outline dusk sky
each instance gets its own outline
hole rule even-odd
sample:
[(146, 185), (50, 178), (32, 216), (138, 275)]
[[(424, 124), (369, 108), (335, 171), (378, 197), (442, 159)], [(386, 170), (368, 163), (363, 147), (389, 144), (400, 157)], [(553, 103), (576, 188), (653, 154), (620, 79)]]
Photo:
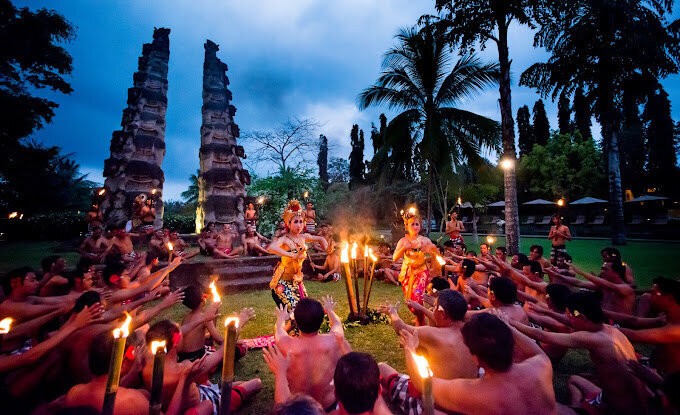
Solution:
[[(329, 156), (347, 158), (350, 150), (349, 133), (353, 124), (359, 124), (367, 136), (365, 158), (370, 159), (372, 151), (369, 138), (372, 121), (378, 125), (378, 115), (384, 111), (390, 119), (393, 114), (381, 107), (359, 112), (356, 103), (357, 94), (376, 80), (384, 52), (395, 44), (394, 37), (399, 28), (413, 25), (422, 14), (434, 14), (434, 1), (395, 0), (289, 1), (186, 0), (102, 1), (74, 0), (15, 1), (17, 7), (56, 9), (76, 26), (77, 38), (65, 46), (74, 58), (71, 82), (74, 92), (66, 97), (46, 94), (60, 105), (52, 122), (32, 137), (49, 145), (56, 145), (71, 153), (91, 180), (101, 183), (104, 160), (108, 158), (111, 133), (118, 129), (143, 43), (151, 42), (154, 26), (171, 28), (166, 143), (167, 152), (162, 167), (165, 173), (165, 198), (178, 200), (189, 184), (188, 176), (198, 168), (198, 152), (200, 144), (202, 73), (205, 40), (210, 39), (221, 46), (217, 56), (229, 66), (230, 88), (237, 111), (235, 120), (243, 133), (250, 130), (267, 130), (293, 116), (313, 118), (324, 124), (320, 131), (336, 144)], [(532, 48), (533, 34), (527, 27), (511, 28), (510, 52), (513, 63), (513, 115), (522, 104), (531, 107), (539, 97), (533, 90), (515, 85), (521, 72), (533, 63), (547, 59), (546, 52)], [(498, 89), (489, 90), (460, 107), (499, 120)], [(680, 76), (676, 75), (663, 81), (673, 105), (672, 112), (675, 121), (680, 120), (679, 86)], [(548, 100), (546, 106), (552, 128), (557, 128), (556, 105)], [(498, 57), (493, 45), (479, 55), (491, 61)], [(258, 165), (254, 173), (267, 174), (267, 165)], [(599, 126), (594, 125), (593, 132), (599, 138)], [(675, 17), (680, 13), (680, 5), (676, 2)], [(249, 144), (240, 140), (248, 152)]]

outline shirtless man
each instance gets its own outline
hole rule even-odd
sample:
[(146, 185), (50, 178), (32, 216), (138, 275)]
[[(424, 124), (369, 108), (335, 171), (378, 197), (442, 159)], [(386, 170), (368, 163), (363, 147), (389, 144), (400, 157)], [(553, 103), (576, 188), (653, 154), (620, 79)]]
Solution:
[(109, 245), (102, 254), (101, 262), (104, 263), (106, 256), (111, 252), (121, 254), (124, 262), (133, 262), (138, 258), (138, 254), (134, 250), (133, 244), (131, 239), (131, 235), (121, 226), (113, 228), (113, 237)]
[[(433, 309), (429, 314), (430, 320), (435, 326), (411, 326), (403, 322), (399, 316), (397, 306), (387, 303), (379, 308), (380, 312), (390, 316), (392, 326), (397, 334), (405, 331), (415, 336), (418, 340), (420, 348), (424, 351), (435, 377), (445, 379), (468, 378), (477, 378), (478, 372), (476, 363), (469, 351), (465, 348), (461, 331), (467, 310), (467, 304), (461, 294), (448, 288), (438, 292)], [(400, 408), (422, 407), (422, 397), (409, 395), (409, 376), (401, 374), (385, 363), (379, 363), (380, 373), (383, 383), (383, 390), (387, 392), (392, 402)], [(418, 303), (413, 302), (413, 307), (419, 307)], [(412, 377), (416, 375), (409, 371)], [(457, 352), (451, 354), (452, 349)]]
[(313, 235), (316, 231), (316, 213), (313, 204), (309, 201), (306, 206), (306, 232)]
[(178, 232), (173, 230), (169, 232), (168, 239), (169, 237), (169, 241), (173, 246), (173, 254), (181, 257), (186, 260), (194, 257), (199, 254), (199, 250), (192, 249), (188, 250), (187, 248), (188, 246), (184, 240), (179, 237)]
[(544, 342), (571, 348), (584, 348), (588, 350), (596, 370), (599, 386), (579, 376), (571, 376), (569, 384), (571, 406), (598, 407), (605, 405), (615, 414), (644, 414), (646, 398), (642, 383), (628, 371), (626, 360), (636, 360), (634, 348), (623, 333), (611, 326), (603, 324), (604, 316), (597, 297), (594, 293), (583, 292), (570, 295), (567, 308), (571, 325), (574, 329), (574, 333), (554, 333), (526, 326), (510, 320), (511, 324), (521, 332), (534, 339)]
[(212, 257), (216, 242), (215, 239), (215, 235), (209, 231), (207, 227), (204, 227), (201, 232), (198, 238), (197, 242), (199, 246), (199, 252), (203, 255)]
[(533, 245), (530, 247), (529, 260), (538, 262), (544, 268), (545, 268), (551, 265), (551, 262), (547, 260), (542, 256), (544, 251), (542, 246), (538, 245)]
[(235, 236), (231, 229), (231, 225), (227, 224), (224, 224), (220, 232), (216, 236), (216, 245), (213, 251), (214, 257), (219, 258), (234, 258), (239, 256), (243, 251), (244, 247), (233, 248), (233, 240)]
[(272, 242), (267, 238), (266, 238), (257, 232), (254, 226), (247, 224), (245, 232), (242, 236), (242, 243), (245, 250), (245, 255), (250, 256), (256, 256), (271, 255), (262, 245), (263, 242)]
[[(17, 322), (26, 321), (59, 309), (61, 305), (57, 302), (49, 303), (44, 302), (44, 299), (35, 296), (39, 286), (35, 273), (32, 268), (24, 267), (9, 272), (2, 278), (2, 287), (5, 295), (5, 299), (0, 305), (0, 317), (11, 316)], [(61, 297), (52, 297), (56, 299)]]
[(633, 343), (647, 343), (656, 345), (653, 360), (654, 366), (662, 373), (669, 374), (680, 371), (680, 282), (662, 277), (654, 278), (650, 299), (652, 310), (666, 314), (667, 323), (661, 327), (636, 330), (622, 328), (620, 329)]
[[(484, 377), (476, 378), (442, 379), (435, 376), (432, 380), (432, 389), (436, 407), (446, 411), (472, 415), (517, 414), (556, 414), (557, 405), (553, 388), (553, 370), (549, 359), (535, 342), (515, 330), (511, 330), (506, 324), (495, 316), (488, 313), (479, 313), (471, 318), (463, 327), (461, 331), (464, 343), (475, 361), (485, 372)], [(401, 342), (404, 347), (407, 369), (415, 375), (411, 379), (416, 390), (422, 390), (422, 382), (414, 360), (419, 342), (417, 337), (404, 330), (401, 335)], [(513, 353), (519, 357), (519, 361), (513, 362)]]
[(66, 265), (64, 258), (57, 255), (51, 255), (41, 260), (41, 266), (43, 273), (42, 277), (39, 283), (39, 287), (37, 292), (39, 296), (46, 297), (65, 294), (68, 289), (68, 279), (63, 275)]
[(101, 226), (93, 226), (91, 235), (90, 235), (85, 238), (79, 248), (79, 251), (81, 255), (89, 258), (96, 262), (101, 261), (101, 255), (106, 249), (108, 243), (103, 235), (103, 230)]
[(569, 228), (561, 222), (561, 217), (557, 214), (552, 217), (553, 226), (552, 224), (549, 234), (548, 239), (552, 241), (552, 245), (550, 257), (550, 261), (553, 265), (556, 260), (556, 256), (558, 252), (567, 252), (565, 242), (573, 240), (572, 239)]
[(378, 251), (377, 253), (378, 261), (375, 272), (375, 277), (379, 279), (384, 279), (384, 281), (399, 286), (400, 284), (398, 280), (399, 276), (399, 272), (393, 268), (394, 263), (392, 259), (393, 255), (389, 244), (383, 241), (378, 246)]
[(529, 318), (527, 313), (520, 305), (516, 304), (517, 300), (517, 287), (513, 281), (504, 277), (496, 277), (489, 280), (487, 298), (482, 297), (469, 287), (467, 287), (467, 292), (470, 297), (479, 301), (485, 308), (485, 309), (478, 312), (502, 312), (510, 319), (517, 321), (523, 324), (529, 324)]
[[(177, 344), (181, 337), (182, 329), (174, 322), (167, 320), (163, 320), (152, 325), (146, 333), (146, 345), (150, 346), (152, 341), (166, 341), (167, 354), (164, 370), (162, 398), (162, 408), (169, 408), (175, 391), (188, 362), (178, 362), (177, 349)], [(192, 382), (185, 388), (181, 411), (182, 415), (189, 409), (195, 407), (212, 409), (212, 413), (217, 413), (220, 401), (220, 391), (219, 384), (199, 384)], [(261, 380), (256, 378), (243, 383), (235, 382), (231, 395), (231, 411), (237, 411), (243, 402), (256, 394), (261, 388)], [(195, 380), (204, 379), (214, 371), (222, 360), (224, 343), (215, 353), (205, 356), (194, 364), (197, 370), (192, 374)], [(147, 390), (151, 390), (153, 371), (153, 358), (148, 346), (145, 350), (147, 356), (142, 372), (143, 381)], [(196, 320), (195, 325), (203, 323)], [(192, 328), (184, 327), (187, 332)], [(200, 410), (199, 413), (205, 413)]]
[(254, 207), (253, 203), (249, 203), (244, 213), (244, 217), (246, 225), (250, 225), (255, 226), (258, 218), (257, 212), (255, 208)]
[(165, 258), (169, 257), (169, 252), (167, 244), (169, 241), (169, 233), (164, 229), (156, 229), (148, 242), (148, 252), (154, 254), (160, 258)]
[(321, 271), (323, 272), (317, 272), (317, 276), (312, 279), (325, 282), (335, 281), (339, 281), (341, 277), (341, 265), (339, 256), (335, 246), (335, 242), (331, 240), (328, 246), (329, 251), (324, 261), (323, 265), (319, 266), (310, 261), (310, 265), (314, 271)]
[(152, 273), (153, 268), (159, 266), (159, 258), (157, 254), (152, 252), (147, 252), (144, 257), (144, 264), (134, 276), (134, 280), (140, 283), (144, 283), (147, 279)]
[(507, 255), (507, 249), (505, 246), (501, 246), (496, 248), (495, 253), (495, 257), (504, 263), (508, 262)]
[(479, 254), (480, 259), (484, 259), (485, 260), (490, 261), (492, 256), (491, 254), (489, 245), (487, 243), (484, 243), (480, 244), (480, 256)]
[(446, 222), (445, 232), (454, 243), (459, 242), (463, 243), (461, 232), (465, 232), (465, 228), (463, 222), (457, 220), (457, 211), (450, 212), (450, 221)]
[(631, 267), (624, 262), (620, 252), (617, 248), (607, 247), (601, 250), (601, 255), (604, 262), (621, 261), (626, 270), (625, 277), (625, 281), (634, 288), (636, 287), (636, 283), (634, 273)]
[[(291, 312), (286, 308), (280, 306), (277, 311), (277, 319), (275, 327), (275, 336), (277, 345), (284, 355), (289, 357), (290, 363), (287, 374), (287, 379), (292, 393), (304, 393), (310, 395), (324, 407), (327, 412), (334, 410), (337, 405), (332, 382), (336, 364), (342, 355), (351, 351), (351, 347), (344, 337), (343, 327), (340, 319), (334, 311), (335, 304), (331, 297), (323, 297), (323, 305), (317, 301), (310, 298), (305, 298), (299, 301), (294, 311), (295, 320), (300, 332), (300, 337), (290, 337), (285, 329), (286, 321), (291, 317)], [(329, 317), (331, 327), (329, 334), (319, 334), (318, 331), (323, 321), (324, 310)]]

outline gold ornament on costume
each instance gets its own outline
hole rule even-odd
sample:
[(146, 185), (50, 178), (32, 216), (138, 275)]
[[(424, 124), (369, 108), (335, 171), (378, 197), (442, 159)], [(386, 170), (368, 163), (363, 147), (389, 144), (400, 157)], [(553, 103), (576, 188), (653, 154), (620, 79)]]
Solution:
[(405, 225), (406, 224), (407, 224), (409, 219), (414, 218), (420, 218), (419, 212), (415, 206), (410, 206), (406, 211), (402, 210), (400, 212), (402, 216)]
[(286, 225), (289, 226), (294, 217), (301, 217), (304, 221), (306, 217), (306, 212), (299, 201), (296, 199), (292, 199), (294, 200), (289, 201), (283, 213), (282, 218)]

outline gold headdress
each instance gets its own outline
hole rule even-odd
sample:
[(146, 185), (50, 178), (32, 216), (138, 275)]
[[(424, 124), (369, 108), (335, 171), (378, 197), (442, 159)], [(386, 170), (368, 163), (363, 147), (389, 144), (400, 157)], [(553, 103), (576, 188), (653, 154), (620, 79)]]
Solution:
[(406, 224), (407, 224), (409, 219), (414, 218), (419, 218), (420, 216), (418, 211), (416, 207), (415, 206), (411, 206), (405, 211), (402, 209), (400, 213), (403, 219), (405, 225)]
[(304, 220), (306, 217), (306, 212), (300, 203), (297, 199), (292, 199), (294, 200), (289, 201), (283, 213), (282, 218), (286, 225), (289, 226), (293, 218), (300, 217)]

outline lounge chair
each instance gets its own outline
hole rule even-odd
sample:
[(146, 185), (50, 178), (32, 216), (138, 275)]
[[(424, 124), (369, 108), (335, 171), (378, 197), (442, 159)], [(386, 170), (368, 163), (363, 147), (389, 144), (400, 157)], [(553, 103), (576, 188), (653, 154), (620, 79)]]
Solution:
[(634, 215), (632, 219), (628, 224), (631, 225), (635, 225), (642, 224), (643, 222), (643, 217), (640, 215)]
[(550, 224), (550, 222), (552, 218), (552, 216), (544, 216), (542, 220), (541, 221), (536, 223), (538, 225), (546, 225)]
[(527, 225), (536, 223), (535, 222), (535, 216), (529, 216), (525, 222), (523, 224)]
[(496, 224), (499, 219), (499, 216), (494, 216), (491, 220), (486, 222), (486, 224)]
[(595, 217), (592, 222), (589, 223), (589, 225), (601, 225), (604, 223), (605, 217), (604, 215), (599, 215)]
[(572, 224), (573, 225), (580, 225), (585, 224), (586, 220), (586, 219), (585, 215), (578, 215), (576, 219)]

